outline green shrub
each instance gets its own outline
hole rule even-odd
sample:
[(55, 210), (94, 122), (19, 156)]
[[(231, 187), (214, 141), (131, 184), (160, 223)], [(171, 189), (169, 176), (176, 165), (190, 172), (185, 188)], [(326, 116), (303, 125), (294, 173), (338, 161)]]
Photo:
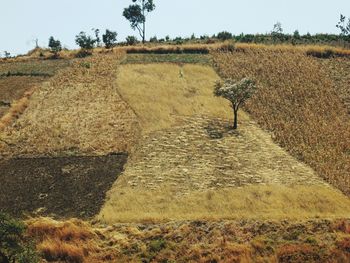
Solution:
[(76, 37), (75, 41), (77, 45), (78, 45), (83, 49), (89, 50), (93, 49), (96, 42), (96, 39), (94, 39), (90, 36), (87, 36), (85, 32), (80, 32)]
[(62, 46), (60, 41), (59, 40), (55, 40), (54, 37), (51, 36), (49, 39), (49, 43), (48, 45), (52, 53), (54, 53), (55, 57), (57, 57), (59, 52), (62, 50)]
[(127, 38), (126, 36), (126, 41), (127, 45), (134, 45), (138, 43), (136, 42), (138, 42), (136, 37), (134, 36), (128, 36)]
[(6, 214), (0, 213), (0, 262), (5, 263), (15, 262), (22, 263), (32, 263), (39, 262), (38, 256), (28, 240), (25, 238), (24, 233), (26, 228), (24, 224), (21, 222), (12, 218)]
[(233, 36), (230, 32), (224, 31), (223, 31), (219, 33), (218, 32), (217, 37), (218, 39), (223, 41), (228, 40), (233, 38)]
[(106, 48), (108, 49), (111, 48), (116, 45), (117, 37), (117, 32), (111, 31), (107, 29), (105, 34), (103, 34), (102, 38)]

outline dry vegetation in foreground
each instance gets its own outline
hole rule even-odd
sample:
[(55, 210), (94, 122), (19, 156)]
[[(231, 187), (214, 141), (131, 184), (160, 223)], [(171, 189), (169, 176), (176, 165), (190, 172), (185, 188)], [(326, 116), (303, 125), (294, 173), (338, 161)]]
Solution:
[(109, 55), (98, 55), (77, 61), (69, 69), (63, 70), (38, 89), (31, 97), (28, 108), (22, 116), (12, 125), (6, 128), (2, 134), (2, 138), (9, 144), (0, 144), (2, 155), (49, 155), (72, 154), (108, 154), (106, 153), (128, 151), (139, 135), (138, 122), (135, 115), (128, 105), (121, 99), (115, 85), (115, 81), (117, 66), (124, 54), (113, 54)]
[(350, 146), (350, 120), (345, 107), (327, 75), (322, 69), (318, 61), (297, 52), (279, 51), (264, 49), (247, 49), (243, 52), (232, 52), (225, 53), (219, 52), (213, 53), (214, 58), (219, 74), (224, 77), (231, 77), (238, 80), (244, 77), (254, 78), (259, 83), (259, 88), (256, 94), (247, 105), (246, 109), (261, 126), (272, 132), (277, 142), (299, 160), (308, 164), (330, 183), (350, 195), (350, 156), (349, 152)]
[(214, 70), (210, 67), (198, 65), (184, 65), (182, 66), (170, 64), (150, 64), (146, 65), (124, 65), (120, 66), (117, 79), (118, 89), (123, 99), (133, 108), (140, 120), (142, 128), (145, 133), (171, 127), (179, 124), (179, 116), (205, 115), (228, 118), (231, 114), (230, 109), (222, 106), (224, 100), (213, 97), (213, 83), (219, 78)]
[(37, 248), (43, 259), (53, 262), (79, 263), (84, 262), (219, 262), (348, 262), (350, 258), (350, 224), (348, 220), (319, 220), (290, 222), (286, 221), (253, 221), (249, 220), (231, 221), (183, 221), (158, 224), (116, 224), (112, 226), (91, 225), (74, 219), (65, 222), (61, 222), (46, 218), (38, 218), (27, 221), (28, 228), (27, 235), (37, 240)]

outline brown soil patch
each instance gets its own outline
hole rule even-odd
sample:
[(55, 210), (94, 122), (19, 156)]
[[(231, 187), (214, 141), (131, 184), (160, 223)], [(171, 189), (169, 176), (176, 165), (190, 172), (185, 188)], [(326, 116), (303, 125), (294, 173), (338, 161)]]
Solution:
[(56, 158), (13, 159), (0, 162), (0, 179), (1, 183), (0, 194), (0, 211), (9, 213), (14, 216), (22, 216), (23, 214), (42, 215), (53, 215), (65, 217), (76, 217), (87, 218), (93, 216), (98, 212), (104, 201), (106, 191), (108, 191), (122, 170), (127, 158), (127, 154), (119, 154), (100, 157), (78, 157)]
[(5, 115), (5, 114), (9, 109), (13, 102), (20, 99), (24, 96), (26, 92), (48, 79), (44, 77), (20, 76), (14, 76), (12, 77), (0, 77), (0, 118)]

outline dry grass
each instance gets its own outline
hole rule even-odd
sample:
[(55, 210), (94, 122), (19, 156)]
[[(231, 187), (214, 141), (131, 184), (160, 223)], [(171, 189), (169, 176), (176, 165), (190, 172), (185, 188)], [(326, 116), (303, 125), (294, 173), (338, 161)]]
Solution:
[(61, 222), (45, 218), (28, 221), (29, 236), (37, 239), (37, 247), (43, 258), (51, 262), (165, 262), (169, 261), (180, 262), (348, 262), (350, 257), (349, 252), (350, 235), (335, 226), (344, 224), (349, 225), (349, 220), (276, 221), (252, 220), (230, 221), (184, 221), (161, 224), (115, 224), (111, 226), (92, 225), (75, 220)]
[(2, 155), (38, 155), (83, 154), (103, 154), (115, 152), (129, 151), (132, 144), (138, 137), (138, 124), (135, 115), (126, 103), (122, 101), (115, 86), (116, 68), (123, 54), (112, 54), (96, 56), (75, 62), (73, 66), (60, 72), (48, 82), (41, 86), (31, 97), (28, 109), (13, 125), (6, 128), (2, 134), (3, 138), (14, 146), (10, 147), (3, 145)]
[(291, 52), (283, 50), (277, 51), (256, 48), (247, 50), (243, 52), (223, 53), (213, 53), (217, 68), (220, 74), (225, 77), (231, 77), (238, 80), (244, 77), (251, 77), (258, 82), (259, 88), (256, 94), (249, 102), (246, 108), (262, 127), (272, 131), (276, 141), (298, 159), (308, 164), (330, 183), (350, 195), (350, 157), (349, 153), (350, 145), (350, 120), (344, 105), (332, 85), (331, 81), (315, 59), (310, 58), (301, 53)]
[(337, 93), (341, 98), (343, 102), (347, 108), (349, 115), (350, 113), (350, 73), (349, 75), (350, 69), (350, 58), (334, 58), (332, 59), (326, 59), (318, 60), (322, 65), (324, 72), (326, 72), (328, 78), (332, 80), (335, 89)]
[(2, 131), (8, 126), (25, 111), (26, 108), (28, 107), (29, 103), (28, 97), (23, 97), (23, 98), (19, 100), (14, 103), (13, 104), (9, 110), (0, 120), (0, 132)]
[[(118, 74), (118, 88), (123, 97), (135, 111), (141, 122), (144, 134), (127, 165), (125, 171), (109, 193), (104, 207), (98, 218), (107, 222), (125, 222), (145, 220), (169, 220), (215, 218), (278, 218), (289, 217), (294, 218), (347, 216), (349, 211), (346, 205), (334, 211), (340, 202), (348, 204), (348, 199), (339, 192), (322, 185), (321, 180), (308, 168), (299, 163), (274, 144), (269, 136), (249, 121), (249, 117), (242, 112), (240, 117), (241, 127), (237, 135), (223, 133), (221, 137), (212, 139), (207, 132), (220, 132), (227, 124), (220, 122), (218, 127), (210, 123), (217, 117), (231, 119), (231, 112), (226, 102), (213, 96), (213, 83), (218, 77), (210, 68), (196, 65), (181, 66), (149, 64), (151, 65), (126, 65), (121, 67)], [(205, 116), (193, 121), (189, 117), (199, 115)], [(266, 190), (262, 184), (269, 184)], [(264, 189), (271, 195), (264, 195)]]
[(118, 198), (115, 198), (106, 205), (99, 216), (100, 221), (111, 223), (120, 222), (154, 222), (174, 220), (207, 220), (230, 219), (288, 219), (315, 218), (319, 217), (324, 218), (329, 218), (350, 217), (350, 201), (343, 194), (325, 186), (304, 186), (300, 185), (287, 187), (282, 185), (252, 185), (239, 188), (221, 189), (202, 191), (195, 191), (183, 196), (178, 196), (175, 188), (163, 186), (163, 188), (158, 190), (145, 190), (141, 187), (135, 188), (127, 188), (119, 189)]
[(72, 219), (64, 222), (55, 220), (48, 218), (35, 218), (27, 221), (28, 228), (27, 231), (27, 235), (36, 240), (37, 245), (36, 246), (39, 253), (44, 259), (50, 262), (55, 261), (53, 262), (61, 261), (75, 263), (90, 262), (94, 262), (94, 255), (99, 252), (99, 248), (96, 242), (97, 238), (96, 235), (88, 224), (78, 220)]
[(124, 65), (119, 68), (117, 83), (119, 91), (122, 97), (133, 109), (141, 121), (141, 125), (144, 132), (149, 132), (171, 127), (180, 123), (178, 116), (189, 116), (202, 114), (207, 116), (228, 118), (231, 114), (230, 109), (223, 105), (224, 100), (213, 97), (213, 84), (219, 78), (212, 68), (198, 65), (187, 65), (181, 66), (169, 64), (152, 64), (148, 65)]

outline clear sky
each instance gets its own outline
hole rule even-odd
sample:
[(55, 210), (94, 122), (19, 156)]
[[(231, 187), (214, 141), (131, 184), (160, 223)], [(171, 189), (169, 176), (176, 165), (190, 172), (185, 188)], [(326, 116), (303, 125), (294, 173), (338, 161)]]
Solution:
[[(341, 13), (348, 17), (350, 13), (350, 0), (247, 0), (243, 1), (227, 0), (154, 0), (157, 7), (155, 11), (149, 15), (147, 24), (148, 30), (146, 35), (147, 39), (152, 36), (156, 35), (160, 38), (168, 35), (172, 37), (181, 36), (189, 36), (193, 33), (198, 36), (206, 34), (211, 35), (220, 31), (226, 30), (235, 34), (246, 33), (263, 33), (270, 32), (277, 21), (281, 22), (285, 33), (291, 33), (297, 29), (302, 33), (339, 33), (335, 26), (339, 19)], [(25, 53), (34, 47), (34, 39), (38, 38), (40, 46), (47, 46), (48, 39), (51, 35), (60, 40), (65, 47), (72, 48), (76, 47), (74, 42), (75, 36), (81, 31), (92, 33), (91, 28), (98, 28), (103, 32), (106, 28), (118, 32), (118, 41), (123, 40), (129, 35), (138, 35), (130, 27), (128, 23), (122, 15), (123, 9), (133, 1), (129, 0), (60, 0), (56, 1), (48, 0), (0, 0), (0, 52), (7, 51), (13, 54)]]

